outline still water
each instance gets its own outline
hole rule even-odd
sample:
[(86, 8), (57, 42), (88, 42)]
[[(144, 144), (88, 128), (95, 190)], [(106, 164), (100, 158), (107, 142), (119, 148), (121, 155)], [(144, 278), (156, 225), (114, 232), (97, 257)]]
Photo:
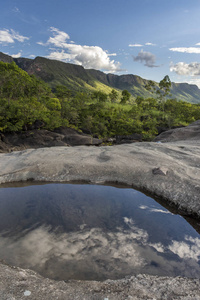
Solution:
[[(182, 217), (172, 213), (151, 198), (139, 192), (129, 188), (118, 188), (110, 186), (69, 184), (54, 184), (50, 184), (0, 188), (0, 259), (4, 260), (9, 264), (32, 269), (47, 277), (60, 280), (76, 279), (91, 280), (117, 279), (129, 275), (140, 273), (159, 275), (196, 277), (200, 278), (200, 236), (194, 228)], [(196, 227), (200, 227), (197, 221)]]

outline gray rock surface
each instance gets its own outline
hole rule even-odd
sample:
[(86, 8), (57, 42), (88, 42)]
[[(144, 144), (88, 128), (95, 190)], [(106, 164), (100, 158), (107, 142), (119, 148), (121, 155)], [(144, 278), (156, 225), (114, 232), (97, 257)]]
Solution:
[[(186, 214), (193, 214), (200, 217), (200, 149), (198, 142), (181, 141), (170, 143), (143, 143), (127, 144), (109, 147), (89, 147), (85, 146), (69, 147), (59, 147), (32, 149), (4, 154), (0, 154), (0, 183), (24, 180), (49, 181), (87, 181), (93, 183), (117, 182), (127, 184), (141, 190), (144, 190), (161, 197), (176, 205), (178, 209)], [(0, 300), (31, 299), (43, 300), (48, 299), (100, 299), (104, 300), (133, 299), (200, 299), (200, 281), (196, 279), (160, 277), (145, 275), (138, 275), (130, 278), (114, 281), (109, 280), (104, 282), (85, 282), (80, 281), (58, 282), (43, 278), (31, 271), (10, 267), (0, 263)]]
[(0, 267), (0, 300), (20, 300), (24, 299), (37, 300), (53, 300), (57, 299), (62, 300), (122, 300), (150, 299), (155, 300), (161, 299), (168, 300), (180, 299), (189, 300), (196, 300), (200, 299), (200, 281), (196, 279), (189, 279), (178, 277), (174, 278), (145, 275), (138, 275), (116, 281), (108, 280), (103, 282), (91, 281), (70, 281), (66, 282), (62, 281), (55, 281), (43, 278), (33, 271), (27, 270), (23, 270), (19, 268), (11, 267), (1, 264)]
[(192, 123), (189, 126), (185, 127), (177, 128), (169, 130), (166, 131), (157, 136), (154, 140), (155, 141), (167, 142), (186, 141), (186, 140), (191, 143), (194, 141), (200, 145), (200, 120), (197, 121)]
[[(141, 190), (144, 190), (161, 197), (175, 204), (178, 208), (186, 213), (200, 216), (200, 198), (199, 194), (200, 190), (200, 147), (193, 144), (191, 145), (180, 143), (169, 144), (145, 142), (145, 143), (124, 144), (112, 147), (89, 147), (85, 146), (69, 147), (59, 147), (32, 149), (4, 154), (0, 154), (0, 183), (25, 180), (48, 181), (87, 181), (93, 183), (117, 182), (127, 184)], [(156, 172), (155, 169), (160, 170)]]

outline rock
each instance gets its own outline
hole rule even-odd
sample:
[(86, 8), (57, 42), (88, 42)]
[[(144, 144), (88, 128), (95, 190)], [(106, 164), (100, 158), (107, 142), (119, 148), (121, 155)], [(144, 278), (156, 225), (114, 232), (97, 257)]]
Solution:
[(169, 130), (163, 132), (157, 136), (154, 140), (155, 142), (159, 141), (164, 142), (186, 141), (186, 139), (189, 143), (189, 141), (195, 141), (195, 144), (198, 140), (200, 144), (200, 120), (199, 120), (195, 122), (186, 127), (182, 127)]
[[(102, 142), (102, 140), (93, 137), (87, 134), (80, 133), (74, 129), (62, 127), (53, 131), (44, 130), (44, 129), (39, 130), (35, 129), (23, 132), (5, 133), (4, 134), (0, 133), (0, 153), (6, 152), (17, 151), (26, 149), (35, 148), (33, 149), (44, 147), (62, 146), (93, 145), (100, 145)], [(35, 126), (41, 126), (38, 122)]]
[(129, 277), (125, 279), (115, 280), (108, 280), (103, 282), (91, 281), (79, 281), (71, 280), (67, 282), (61, 281), (55, 281), (45, 278), (30, 270), (23, 270), (26, 275), (26, 279), (21, 284), (21, 278), (19, 274), (22, 270), (20, 268), (14, 268), (0, 263), (0, 300), (20, 300), (24, 299), (37, 300), (51, 300), (55, 299), (60, 300), (104, 300), (113, 300), (132, 299), (136, 300), (147, 299), (153, 299), (166, 300), (170, 299), (195, 300), (200, 300), (200, 280), (195, 279), (176, 277), (174, 278), (145, 275)]
[[(113, 147), (89, 147), (85, 146), (41, 148), (0, 154), (0, 183), (29, 180), (42, 181), (87, 181), (93, 183), (123, 183), (159, 196), (175, 205), (178, 209), (186, 214), (200, 217), (199, 185), (200, 179), (200, 145), (194, 139), (192, 143), (185, 141), (169, 143), (138, 143), (122, 145), (117, 145)], [(200, 280), (192, 278), (150, 276), (142, 274), (119, 280), (110, 280), (102, 282), (92, 281), (75, 281), (61, 282), (43, 278), (32, 271), (8, 266), (2, 263), (0, 267), (0, 299), (5, 300), (9, 299), (20, 300), (25, 297), (32, 300), (45, 300), (49, 299), (68, 300), (90, 300), (95, 299), (99, 300), (107, 298), (111, 300), (132, 299), (175, 299), (200, 300)], [(155, 176), (152, 171), (162, 173), (169, 176)], [(59, 134), (64, 136), (64, 132)], [(47, 139), (51, 140), (52, 136)]]
[(157, 167), (159, 168), (154, 168), (152, 171), (153, 174), (156, 175), (161, 175), (166, 176), (168, 171), (168, 169), (163, 167)]
[[(180, 211), (187, 214), (200, 216), (199, 188), (200, 176), (200, 146), (196, 145), (195, 142), (191, 145), (184, 142), (180, 143), (163, 143), (143, 142), (138, 143), (119, 145), (112, 147), (103, 146), (99, 147), (75, 146), (77, 147), (57, 147), (33, 149), (26, 150), (19, 152), (12, 152), (9, 154), (0, 154), (0, 183), (25, 180), (46, 181), (87, 181), (92, 183), (117, 182), (126, 184), (145, 191), (174, 203)], [(159, 176), (154, 174), (167, 175), (170, 171), (170, 176)], [(161, 167), (155, 168), (156, 165)]]
[(54, 132), (60, 134), (64, 136), (63, 141), (71, 146), (84, 145), (95, 145), (97, 146), (101, 144), (102, 142), (102, 140), (97, 138), (93, 138), (91, 135), (79, 132), (77, 130), (70, 128), (65, 127), (62, 127), (55, 129)]
[(117, 144), (132, 143), (137, 142), (141, 142), (142, 140), (142, 135), (140, 134), (135, 133), (131, 135), (118, 135), (117, 134), (115, 143)]

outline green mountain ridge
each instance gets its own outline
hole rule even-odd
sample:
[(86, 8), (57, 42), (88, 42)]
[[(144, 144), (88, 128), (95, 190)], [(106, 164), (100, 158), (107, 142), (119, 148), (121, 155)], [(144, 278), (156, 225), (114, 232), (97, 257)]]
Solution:
[[(43, 80), (50, 85), (51, 88), (54, 88), (58, 85), (64, 85), (72, 91), (89, 91), (100, 90), (104, 92), (109, 93), (113, 88), (121, 91), (125, 89), (129, 91), (134, 98), (138, 96), (147, 97), (152, 97), (151, 93), (147, 91), (145, 87), (149, 80), (144, 79), (139, 76), (131, 74), (119, 75), (111, 74), (107, 74), (98, 70), (92, 69), (85, 69), (81, 66), (69, 63), (65, 63), (57, 60), (52, 60), (42, 57), (36, 57), (35, 59), (21, 58), (14, 58), (1, 52), (0, 53), (0, 61), (9, 63), (13, 61), (22, 69), (30, 75), (33, 74), (37, 77)], [(173, 98), (193, 103), (200, 103), (200, 90), (196, 85), (185, 83), (172, 83), (171, 92)]]

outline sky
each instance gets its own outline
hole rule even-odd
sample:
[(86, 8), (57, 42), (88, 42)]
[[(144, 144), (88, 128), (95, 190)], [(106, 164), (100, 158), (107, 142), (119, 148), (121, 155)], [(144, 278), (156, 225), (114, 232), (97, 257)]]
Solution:
[(0, 12), (0, 51), (15, 57), (33, 58), (40, 56), (81, 65), (85, 68), (91, 68), (120, 75), (125, 74), (132, 74), (141, 76), (142, 78), (154, 80), (158, 82), (168, 75), (173, 82), (186, 82), (200, 86), (200, 0), (82, 0), (7, 0), (2, 2)]

